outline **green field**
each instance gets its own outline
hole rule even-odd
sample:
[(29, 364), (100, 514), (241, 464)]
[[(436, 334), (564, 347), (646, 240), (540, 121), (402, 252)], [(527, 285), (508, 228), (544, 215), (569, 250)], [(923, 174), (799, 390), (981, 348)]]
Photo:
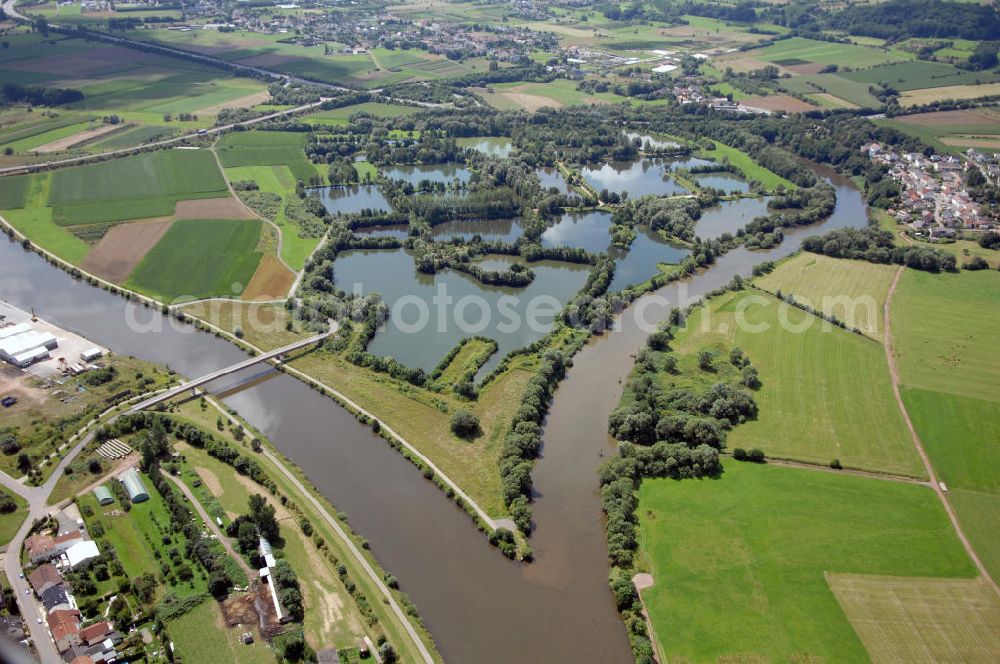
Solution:
[(4, 489), (0, 489), (0, 493), (9, 496), (14, 499), (17, 506), (16, 510), (10, 513), (0, 514), (0, 546), (6, 546), (14, 536), (28, 515), (27, 506), (27, 502), (19, 495)]
[(178, 149), (153, 152), (54, 171), (48, 202), (54, 211), (54, 222), (64, 226), (173, 215), (175, 203), (181, 200), (218, 197), (228, 195), (228, 189), (211, 153), (204, 150), (187, 150)]
[[(286, 200), (295, 195), (296, 178), (292, 174), (290, 169), (284, 165), (272, 166), (246, 166), (226, 168), (226, 175), (231, 181), (252, 180), (257, 183), (260, 191), (274, 193)], [(321, 239), (316, 237), (300, 237), (298, 225), (287, 218), (283, 203), (273, 221), (279, 227), (282, 234), (282, 243), (281, 258), (294, 270), (301, 270), (306, 261)]]
[(225, 627), (217, 602), (208, 598), (191, 611), (177, 619), (167, 623), (167, 630), (176, 651), (185, 661), (196, 662), (211, 662), (233, 664), (273, 664), (275, 657), (274, 651), (261, 639), (247, 647), (239, 638), (245, 630)]
[(26, 201), (31, 178), (27, 175), (19, 175), (17, 176), (9, 176), (0, 178), (0, 209), (15, 209), (24, 208)]
[(891, 266), (859, 261), (840, 260), (820, 255), (803, 252), (783, 262), (771, 273), (757, 278), (754, 283), (758, 287), (771, 293), (781, 292), (786, 295), (793, 295), (796, 301), (832, 315), (876, 340), (881, 341), (883, 328), (883, 308), (896, 268)]
[(988, 71), (976, 72), (959, 69), (954, 65), (924, 61), (914, 61), (902, 63), (895, 63), (857, 71), (839, 73), (841, 77), (867, 85), (887, 83), (895, 89), (901, 91), (953, 85), (985, 83), (1000, 80), (1000, 74)]
[(774, 63), (785, 60), (799, 60), (824, 64), (835, 64), (854, 68), (875, 66), (885, 63), (912, 59), (913, 55), (898, 51), (889, 51), (879, 48), (813, 40), (800, 37), (794, 37), (750, 53), (760, 59)]
[(993, 271), (934, 274), (905, 270), (892, 303), (893, 332), (904, 402), (916, 429), (937, 472), (949, 488), (949, 496), (964, 529), (993, 578), (1000, 578), (1000, 537), (995, 525), (1000, 517), (1000, 478), (996, 471), (1000, 458), (1000, 363), (994, 343), (1000, 330), (1000, 274)]
[[(70, 262), (79, 265), (91, 248), (66, 228), (54, 221), (53, 208), (46, 206), (49, 198), (52, 176), (51, 172), (30, 176), (25, 194), (24, 208), (20, 209), (4, 210), (4, 216), (10, 224), (36, 244)], [(4, 177), (1, 181), (9, 179)]]
[(378, 117), (394, 117), (409, 116), (422, 110), (417, 107), (371, 102), (351, 105), (329, 110), (324, 110), (301, 117), (302, 121), (311, 124), (323, 124), (346, 125), (350, 117), (357, 113), (363, 113)]
[(704, 151), (702, 156), (718, 161), (727, 161), (739, 170), (746, 179), (759, 181), (766, 189), (773, 190), (780, 186), (786, 189), (795, 189), (796, 185), (755, 162), (749, 155), (735, 148), (713, 140), (716, 149)]
[(982, 271), (935, 274), (906, 269), (901, 279), (893, 301), (893, 333), (901, 385), (981, 399), (1000, 400), (1000, 357), (995, 348), (995, 340), (1000, 337), (1000, 272), (986, 270)]
[(879, 107), (882, 103), (868, 91), (869, 85), (850, 80), (836, 74), (817, 74), (798, 76), (780, 80), (779, 85), (788, 91), (805, 95), (825, 92), (858, 106), (867, 107)]
[(237, 296), (248, 284), (262, 257), (257, 247), (261, 232), (261, 222), (257, 220), (182, 220), (176, 221), (133, 271), (126, 283), (127, 287), (152, 295), (164, 301), (170, 301), (179, 298), (200, 299), (215, 296)]
[[(85, 493), (78, 499), (82, 511), (91, 510), (93, 515), (87, 517), (88, 530), (93, 533), (96, 525), (100, 525), (105, 534), (94, 537), (101, 548), (112, 546), (128, 578), (136, 578), (147, 572), (157, 572), (161, 561), (166, 562), (172, 578), (177, 566), (170, 563), (169, 551), (174, 547), (184, 552), (185, 536), (172, 532), (169, 514), (165, 502), (148, 477), (144, 474), (141, 479), (149, 495), (149, 500), (131, 505), (131, 510), (125, 513), (116, 502), (102, 508), (90, 492)], [(207, 578), (196, 572), (192, 580), (186, 583), (177, 579), (166, 584), (175, 595), (184, 596), (203, 594), (207, 591)], [(188, 564), (194, 569), (198, 565), (185, 560), (180, 564)], [(164, 535), (170, 541), (164, 542)]]
[(975, 571), (950, 527), (944, 511), (931, 490), (923, 486), (798, 469), (728, 462), (720, 480), (644, 480), (639, 492), (640, 545), (645, 559), (656, 585), (643, 592), (657, 638), (671, 661), (800, 661), (865, 662), (869, 657), (823, 577), (827, 572), (922, 577), (972, 577)]
[(308, 134), (300, 132), (250, 131), (248, 132), (231, 132), (222, 137), (215, 149), (224, 168), (252, 166), (271, 166), (282, 165), (287, 166), (294, 177), (307, 183), (319, 177), (319, 170), (306, 157), (304, 150)]
[[(697, 353), (704, 348), (717, 353), (719, 365), (726, 363), (731, 346), (742, 348), (758, 371), (763, 385), (754, 395), (759, 407), (759, 419), (738, 425), (729, 433), (728, 447), (760, 448), (769, 455), (825, 464), (839, 458), (843, 465), (922, 477), (923, 470), (893, 398), (882, 344), (836, 327), (757, 291), (727, 292), (691, 314), (688, 324), (672, 345), (679, 355), (681, 369), (697, 372)], [(668, 373), (661, 376), (667, 387), (678, 379)]]

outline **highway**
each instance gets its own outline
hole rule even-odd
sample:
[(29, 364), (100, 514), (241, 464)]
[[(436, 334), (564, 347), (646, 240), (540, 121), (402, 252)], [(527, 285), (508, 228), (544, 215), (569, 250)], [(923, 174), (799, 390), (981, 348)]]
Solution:
[(131, 407), (128, 412), (133, 413), (148, 409), (188, 391), (227, 375), (235, 373), (250, 367), (298, 350), (323, 340), (336, 331), (337, 327), (334, 323), (329, 331), (294, 343), (258, 356), (252, 357), (232, 365), (209, 373), (190, 381), (164, 391)]

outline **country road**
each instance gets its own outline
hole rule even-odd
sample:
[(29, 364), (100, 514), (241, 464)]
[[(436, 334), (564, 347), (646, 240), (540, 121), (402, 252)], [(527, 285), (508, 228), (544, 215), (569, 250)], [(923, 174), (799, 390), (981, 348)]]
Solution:
[(251, 569), (244, 559), (233, 547), (230, 539), (220, 529), (201, 503), (187, 485), (179, 478), (167, 473), (163, 474), (183, 493), (216, 538), (223, 546), (229, 556), (233, 558), (243, 570), (247, 576), (248, 582), (252, 581), (258, 572)]
[(897, 405), (909, 431), (913, 442), (923, 463), (932, 488), (941, 502), (959, 540), (981, 575), (999, 597), (1000, 595), (1000, 586), (991, 576), (964, 532), (957, 516), (937, 476), (917, 431), (914, 426), (903, 401), (899, 387), (899, 377), (892, 343), (891, 324), (891, 305), (899, 280), (907, 267), (899, 266), (888, 292), (884, 306), (884, 347), (894, 395)]

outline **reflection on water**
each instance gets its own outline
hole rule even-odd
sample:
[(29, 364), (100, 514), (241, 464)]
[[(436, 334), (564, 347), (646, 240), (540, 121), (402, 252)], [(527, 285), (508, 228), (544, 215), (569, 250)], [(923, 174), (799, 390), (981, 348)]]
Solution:
[[(498, 341), (499, 351), (487, 364), (482, 373), (488, 372), (503, 356), (544, 336), (556, 313), (583, 285), (590, 267), (550, 262), (531, 263), (535, 277), (530, 285), (522, 289), (487, 287), (467, 275), (448, 270), (433, 275), (417, 274), (412, 257), (401, 250), (347, 251), (336, 259), (334, 270), (337, 287), (352, 293), (357, 283), (362, 293), (378, 292), (390, 307), (405, 298), (406, 305), (392, 311), (393, 316), (377, 333), (368, 348), (373, 354), (392, 356), (405, 365), (430, 371), (461, 338), (476, 335), (488, 336)], [(552, 312), (539, 316), (537, 330), (525, 325), (509, 325), (511, 316), (524, 321), (534, 298), (545, 295), (553, 306), (539, 307), (538, 312)], [(434, 297), (442, 293), (452, 299), (450, 304)], [(422, 312), (428, 316), (421, 326)]]
[(589, 252), (599, 253), (607, 251), (611, 241), (609, 230), (612, 215), (608, 212), (594, 210), (585, 212), (572, 212), (563, 215), (559, 221), (547, 229), (541, 236), (540, 240), (543, 247), (568, 247), (581, 248)]
[(633, 161), (607, 163), (595, 168), (588, 167), (581, 170), (584, 179), (599, 192), (605, 189), (618, 194), (625, 192), (633, 199), (645, 195), (665, 196), (691, 193), (669, 177), (669, 163), (659, 159), (643, 159)]
[(658, 273), (658, 263), (677, 264), (689, 253), (686, 249), (669, 244), (661, 235), (645, 226), (636, 227), (636, 236), (626, 253), (619, 249), (613, 247), (608, 254), (615, 260), (615, 272), (608, 290), (614, 292), (622, 290), (627, 286), (640, 284)]
[(735, 175), (727, 173), (712, 173), (710, 174), (697, 174), (692, 176), (698, 183), (701, 187), (719, 189), (728, 194), (733, 192), (740, 193), (746, 193), (750, 191), (750, 186), (748, 182)]
[(415, 185), (425, 180), (436, 182), (450, 183), (457, 178), (460, 182), (467, 183), (471, 176), (471, 171), (455, 164), (441, 164), (437, 165), (402, 165), (394, 166), (383, 172), (388, 179), (403, 180)]
[(439, 241), (446, 241), (450, 238), (457, 237), (468, 240), (477, 235), (488, 241), (500, 241), (512, 244), (521, 234), (521, 227), (518, 219), (496, 219), (490, 220), (453, 221), (432, 226), (432, 236)]
[(479, 137), (475, 138), (458, 138), (457, 142), (459, 146), (476, 150), (484, 154), (505, 158), (512, 152), (513, 148), (512, 142), (509, 138), (501, 137)]
[(771, 197), (746, 198), (724, 201), (714, 207), (703, 210), (702, 214), (695, 227), (695, 235), (703, 240), (715, 239), (728, 232), (733, 235), (756, 217), (768, 215), (767, 204)]
[(367, 209), (378, 211), (391, 211), (391, 206), (376, 185), (349, 185), (345, 186), (320, 187), (309, 189), (310, 193), (316, 193), (329, 213), (334, 214), (338, 213), (349, 214), (357, 213)]
[(566, 194), (571, 193), (571, 189), (557, 168), (553, 167), (541, 167), (536, 171), (540, 180), (542, 189), (546, 191), (554, 187), (561, 193)]

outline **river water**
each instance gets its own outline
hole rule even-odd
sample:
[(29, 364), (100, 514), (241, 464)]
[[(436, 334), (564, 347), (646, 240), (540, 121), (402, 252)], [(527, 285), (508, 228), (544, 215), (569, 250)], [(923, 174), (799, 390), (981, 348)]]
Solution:
[[(559, 387), (546, 425), (543, 452), (535, 470), (537, 531), (532, 539), (537, 561), (530, 565), (507, 562), (471, 525), (468, 517), (389, 446), (334, 403), (295, 380), (271, 370), (254, 369), (207, 386), (261, 430), (290, 458), (370, 542), (372, 551), (415, 602), (447, 662), (628, 662), (631, 658), (625, 633), (606, 585), (607, 565), (595, 470), (614, 448), (606, 433), (607, 415), (617, 402), (632, 356), (647, 335), (633, 315), (641, 311), (651, 325), (664, 316), (685, 292), (691, 298), (725, 284), (735, 274), (747, 274), (753, 264), (790, 254), (806, 235), (845, 226), (865, 226), (867, 216), (859, 194), (849, 182), (836, 179), (839, 203), (833, 216), (820, 225), (788, 232), (784, 244), (765, 253), (734, 249), (710, 269), (684, 284), (673, 284), (636, 302), (623, 316), (617, 330), (595, 339), (576, 356), (568, 377)], [(160, 315), (73, 279), (15, 243), (0, 242), (0, 297), (117, 352), (132, 354), (195, 377), (245, 357), (230, 344), (185, 326), (174, 326)]]

